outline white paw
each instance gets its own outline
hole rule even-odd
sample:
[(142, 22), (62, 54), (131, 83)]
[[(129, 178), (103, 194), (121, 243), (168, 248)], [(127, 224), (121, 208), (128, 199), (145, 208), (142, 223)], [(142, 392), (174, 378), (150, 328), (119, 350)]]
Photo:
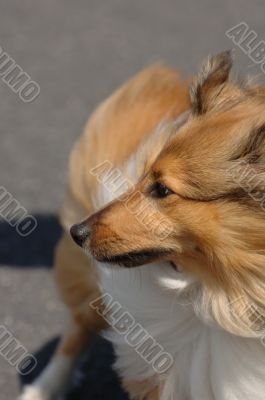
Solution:
[(51, 400), (51, 396), (43, 391), (43, 389), (37, 386), (31, 385), (27, 385), (25, 386), (24, 386), (21, 394), (18, 398), (18, 400)]

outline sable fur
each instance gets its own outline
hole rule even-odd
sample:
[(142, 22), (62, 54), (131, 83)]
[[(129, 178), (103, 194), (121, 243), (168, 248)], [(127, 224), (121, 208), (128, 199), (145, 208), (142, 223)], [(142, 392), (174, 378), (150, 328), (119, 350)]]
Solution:
[[(265, 146), (264, 133), (265, 97), (263, 88), (239, 84), (229, 78), (232, 61), (229, 51), (208, 59), (191, 85), (173, 70), (160, 66), (149, 68), (131, 80), (101, 105), (92, 116), (71, 155), (69, 189), (61, 214), (66, 232), (57, 249), (56, 279), (64, 300), (70, 310), (78, 332), (77, 337), (87, 337), (107, 326), (89, 306), (89, 302), (99, 296), (101, 289), (114, 295), (174, 357), (175, 364), (165, 376), (158, 376), (134, 354), (115, 332), (109, 330), (106, 334), (113, 343), (118, 357), (116, 367), (132, 399), (193, 400), (263, 400), (265, 389), (264, 347), (261, 342), (264, 332), (265, 298), (265, 214), (259, 203), (243, 189), (250, 184), (246, 177), (240, 177), (239, 185), (236, 174), (242, 163), (254, 170), (257, 189), (262, 193), (265, 168)], [(106, 160), (120, 168), (136, 185), (130, 193), (111, 195), (90, 172), (92, 168)], [(158, 259), (146, 258), (145, 262), (151, 264), (131, 269), (113, 268), (107, 264), (102, 267), (96, 260), (108, 260), (134, 253), (153, 249), (163, 250)], [(144, 225), (130, 210), (142, 206), (157, 222), (162, 217), (170, 227), (169, 234), (163, 240), (150, 225)], [(90, 215), (85, 221), (91, 232), (90, 238), (82, 245), (88, 256), (72, 242), (67, 233), (71, 225), (84, 219)], [(174, 192), (169, 197), (158, 199), (152, 195), (152, 187), (160, 181)], [(62, 353), (74, 354), (79, 351), (81, 341), (72, 347), (73, 339), (69, 336), (61, 347)], [(180, 273), (172, 268), (172, 263), (184, 272)], [(183, 297), (189, 300), (184, 306)], [(182, 115), (181, 122), (175, 122)]]

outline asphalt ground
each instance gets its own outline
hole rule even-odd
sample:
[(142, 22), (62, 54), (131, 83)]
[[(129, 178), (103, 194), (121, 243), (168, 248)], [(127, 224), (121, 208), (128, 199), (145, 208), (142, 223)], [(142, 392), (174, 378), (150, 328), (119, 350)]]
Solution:
[[(31, 78), (40, 85), (40, 95), (31, 103), (25, 103), (0, 79), (0, 126), (1, 132), (0, 159), (0, 185), (12, 194), (29, 213), (37, 216), (38, 226), (29, 237), (23, 238), (2, 218), (0, 222), (0, 324), (4, 326), (30, 351), (38, 349), (48, 340), (59, 334), (63, 325), (64, 308), (57, 296), (53, 283), (51, 270), (53, 250), (61, 232), (56, 218), (66, 184), (68, 155), (88, 116), (97, 104), (129, 77), (145, 66), (161, 59), (192, 75), (203, 58), (210, 53), (216, 53), (227, 48), (235, 48), (236, 70), (259, 77), (264, 83), (264, 75), (259, 66), (227, 37), (225, 31), (243, 21), (257, 33), (258, 40), (265, 40), (264, 18), (265, 14), (265, 4), (263, 0), (187, 0), (183, 1), (163, 0), (110, 0), (106, 1), (86, 0), (13, 0), (8, 1), (0, 0), (0, 45)], [(4, 358), (0, 356), (0, 400), (15, 400), (18, 389), (17, 371)], [(104, 366), (104, 357), (112, 358), (102, 350), (101, 361)], [(102, 369), (97, 369), (97, 379), (101, 380)], [(110, 375), (110, 383), (106, 386), (109, 394), (112, 380)], [(96, 399), (91, 395), (87, 387), (87, 398)]]

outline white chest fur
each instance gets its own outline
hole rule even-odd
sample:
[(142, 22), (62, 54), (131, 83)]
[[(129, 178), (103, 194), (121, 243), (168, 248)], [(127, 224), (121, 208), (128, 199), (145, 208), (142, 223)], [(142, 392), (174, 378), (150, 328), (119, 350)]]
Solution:
[[(154, 264), (132, 270), (126, 270), (118, 268), (100, 267), (103, 292), (108, 293), (126, 309), (148, 332), (165, 350), (173, 356), (174, 363), (163, 377), (165, 385), (161, 400), (264, 400), (265, 388), (264, 376), (265, 376), (264, 348), (258, 340), (237, 337), (213, 327), (208, 327), (201, 322), (194, 313), (192, 305), (188, 303), (188, 298), (183, 296), (188, 284), (179, 273), (174, 279), (169, 266)], [(150, 365), (138, 355), (134, 348), (127, 344), (122, 335), (111, 329), (105, 335), (113, 343), (117, 357), (116, 367), (121, 376), (127, 380), (140, 380), (153, 377), (159, 379), (156, 373)]]

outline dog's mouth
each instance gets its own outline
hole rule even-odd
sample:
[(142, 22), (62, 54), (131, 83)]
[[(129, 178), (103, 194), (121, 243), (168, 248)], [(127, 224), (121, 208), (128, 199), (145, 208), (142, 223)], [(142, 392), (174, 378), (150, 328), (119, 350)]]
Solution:
[(171, 252), (169, 250), (161, 249), (145, 249), (140, 251), (133, 251), (121, 254), (108, 256), (104, 256), (94, 255), (95, 258), (100, 262), (115, 264), (117, 264), (128, 268), (135, 267), (150, 263), (169, 256)]

